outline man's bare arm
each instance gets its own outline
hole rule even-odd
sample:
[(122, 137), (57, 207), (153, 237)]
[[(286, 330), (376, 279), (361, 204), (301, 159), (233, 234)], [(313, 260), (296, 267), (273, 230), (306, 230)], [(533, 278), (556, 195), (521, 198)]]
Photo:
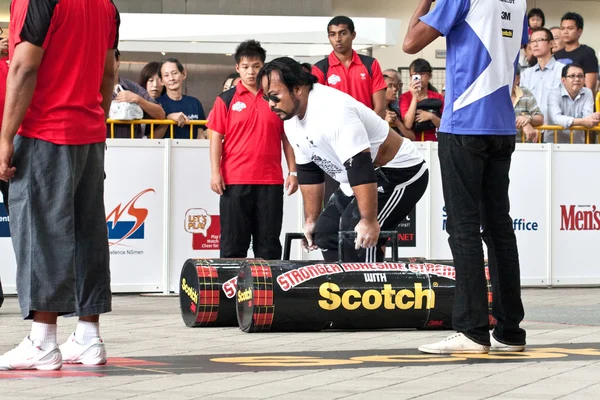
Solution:
[(421, 1), (411, 19), (409, 23), (408, 30), (403, 43), (403, 51), (409, 54), (414, 54), (424, 49), (428, 45), (441, 35), (440, 32), (419, 20), (420, 18), (428, 13), (431, 7), (432, 0), (421, 0)]
[(102, 97), (102, 107), (105, 113), (105, 118), (108, 118), (115, 82), (114, 84), (115, 76), (114, 68), (115, 58), (115, 52), (113, 49), (109, 49), (106, 54), (104, 66), (103, 78), (100, 90)]
[(300, 185), (300, 189), (302, 194), (304, 206), (304, 217), (306, 222), (312, 223), (316, 222), (322, 210), (325, 188), (325, 183), (320, 183), (318, 184), (308, 184)]
[(372, 96), (373, 108), (373, 110), (383, 119), (385, 119), (386, 113), (386, 101), (385, 97), (386, 89), (375, 92)]
[(11, 63), (7, 80), (4, 114), (2, 125), (1, 136), (2, 140), (8, 140), (12, 141), (16, 133), (24, 118), (33, 97), (36, 85), (39, 67), (42, 61), (44, 50), (42, 47), (36, 46), (28, 42), (23, 42), (16, 46)]
[(585, 86), (591, 90), (594, 96), (596, 96), (596, 90), (598, 82), (598, 73), (586, 73), (585, 76)]

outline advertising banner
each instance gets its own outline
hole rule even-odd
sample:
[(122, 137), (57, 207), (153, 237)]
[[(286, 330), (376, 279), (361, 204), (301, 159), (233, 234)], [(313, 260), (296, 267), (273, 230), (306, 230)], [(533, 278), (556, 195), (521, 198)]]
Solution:
[(134, 141), (114, 139), (109, 141), (106, 157), (105, 206), (111, 264), (111, 275), (112, 291), (117, 292), (146, 291), (162, 291), (162, 272), (164, 245), (163, 233), (165, 228), (163, 223), (164, 197), (164, 145), (158, 141)]
[(518, 151), (514, 151), (511, 164), (509, 193), (510, 205), (510, 215), (512, 219), (518, 247), (522, 285), (535, 286), (546, 286), (550, 284), (548, 280), (548, 273), (550, 262), (550, 256), (547, 245), (550, 226), (548, 222), (548, 204), (547, 200), (549, 171), (548, 166), (548, 145), (528, 144), (521, 144)]
[(559, 145), (554, 148), (552, 156), (553, 164), (552, 195), (552, 227), (553, 231), (552, 244), (552, 285), (571, 285), (575, 284), (594, 285), (600, 284), (600, 270), (598, 266), (598, 245), (600, 241), (600, 185), (598, 185), (596, 175), (600, 168), (600, 159), (598, 151), (588, 151), (598, 146), (588, 145)]

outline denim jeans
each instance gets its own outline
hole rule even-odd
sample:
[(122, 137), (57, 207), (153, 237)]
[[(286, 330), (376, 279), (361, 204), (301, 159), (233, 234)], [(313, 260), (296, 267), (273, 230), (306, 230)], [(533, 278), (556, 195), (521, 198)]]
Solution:
[(519, 327), (524, 315), (520, 289), (520, 269), (516, 239), (511, 218), (508, 192), (511, 157), (515, 147), (515, 135), (461, 135), (438, 133), (438, 149), (447, 217), (447, 230), (456, 272), (456, 285), (453, 310), (453, 328), (478, 343), (484, 345), (490, 345), (487, 293), (482, 242), (482, 236), (487, 246), (493, 297), (492, 313), (498, 322), (493, 335), (499, 341), (509, 344), (525, 344), (525, 331)]

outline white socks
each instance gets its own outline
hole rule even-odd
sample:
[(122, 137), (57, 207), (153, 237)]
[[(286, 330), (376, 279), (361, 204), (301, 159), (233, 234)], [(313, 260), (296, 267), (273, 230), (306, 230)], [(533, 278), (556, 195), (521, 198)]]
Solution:
[(57, 324), (48, 324), (33, 322), (29, 338), (33, 341), (37, 341), (41, 343), (40, 345), (43, 349), (47, 349), (52, 346), (57, 344)]
[[(30, 336), (29, 334), (30, 341), (39, 342), (42, 349), (47, 349), (57, 344), (57, 324), (49, 324), (34, 322), (33, 321)], [(88, 344), (91, 340), (100, 338), (99, 331), (99, 323), (95, 323), (82, 321), (78, 321), (75, 333), (75, 340), (80, 344)]]
[(87, 322), (79, 320), (76, 328), (75, 335), (75, 340), (80, 344), (88, 344), (91, 340), (95, 339), (100, 338), (99, 331), (99, 323)]

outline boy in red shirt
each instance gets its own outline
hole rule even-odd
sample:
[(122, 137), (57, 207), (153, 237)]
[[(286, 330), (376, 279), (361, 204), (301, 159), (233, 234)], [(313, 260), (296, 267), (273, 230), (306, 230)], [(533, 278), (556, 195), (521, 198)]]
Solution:
[(268, 260), (281, 259), (282, 248), (280, 240), (283, 212), (283, 186), (284, 182), (281, 164), (282, 145), (290, 173), (285, 181), (286, 194), (290, 195), (296, 191), (298, 186), (294, 153), (284, 133), (282, 121), (272, 112), (255, 78), (266, 60), (266, 52), (257, 41), (249, 40), (240, 44), (235, 52), (236, 70), (240, 75), (242, 81), (217, 97), (207, 127), (212, 131), (210, 146), (212, 178), (211, 189), (220, 196), (221, 238), (221, 258), (245, 258), (252, 238), (254, 256)]

